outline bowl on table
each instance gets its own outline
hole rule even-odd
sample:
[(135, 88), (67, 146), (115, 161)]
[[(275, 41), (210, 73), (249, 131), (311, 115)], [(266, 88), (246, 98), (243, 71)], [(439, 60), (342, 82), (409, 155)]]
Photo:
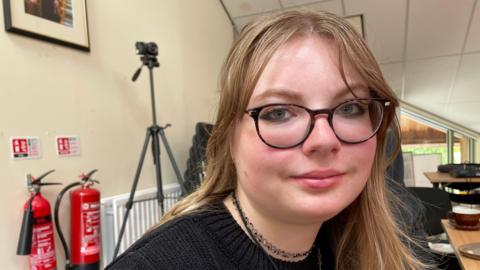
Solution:
[(465, 206), (454, 206), (448, 216), (450, 223), (455, 227), (461, 229), (472, 229), (470, 230), (480, 229), (480, 209), (473, 208)]

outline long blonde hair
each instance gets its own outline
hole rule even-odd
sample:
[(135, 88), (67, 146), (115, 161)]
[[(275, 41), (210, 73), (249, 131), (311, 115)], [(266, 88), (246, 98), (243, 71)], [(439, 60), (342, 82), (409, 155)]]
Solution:
[(385, 186), (385, 171), (388, 164), (385, 156), (386, 138), (388, 129), (399, 138), (399, 128), (395, 116), (395, 109), (398, 105), (398, 101), (394, 93), (384, 80), (379, 67), (363, 39), (351, 26), (342, 19), (331, 13), (306, 11), (290, 11), (264, 17), (249, 24), (242, 30), (227, 57), (220, 75), (220, 101), (216, 122), (207, 146), (207, 167), (206, 178), (197, 190), (179, 202), (163, 217), (160, 224), (179, 216), (199, 210), (204, 205), (223, 200), (236, 186), (236, 172), (230, 151), (230, 144), (235, 126), (243, 115), (255, 85), (266, 64), (277, 49), (295, 36), (315, 34), (335, 41), (340, 52), (340, 74), (348, 87), (342, 64), (347, 60), (377, 95), (387, 99), (391, 102), (390, 109), (386, 110), (383, 123), (377, 135), (377, 145), (375, 158), (369, 179), (364, 189), (355, 201), (338, 215), (323, 225), (330, 238), (336, 258), (336, 269), (342, 270), (351, 269), (367, 270), (374, 269), (385, 270), (422, 269), (426, 267), (416, 258), (408, 247), (411, 239), (400, 229), (400, 225), (396, 223), (392, 212), (394, 203)]

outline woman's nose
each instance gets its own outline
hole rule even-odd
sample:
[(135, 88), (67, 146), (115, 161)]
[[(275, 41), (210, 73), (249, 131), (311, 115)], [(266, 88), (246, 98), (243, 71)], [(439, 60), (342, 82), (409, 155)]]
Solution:
[(341, 145), (341, 143), (336, 136), (333, 130), (328, 121), (328, 117), (323, 115), (315, 118), (314, 126), (311, 132), (307, 138), (302, 145), (302, 151), (307, 155), (308, 155), (314, 152), (322, 152), (320, 153), (334, 152), (338, 151)]

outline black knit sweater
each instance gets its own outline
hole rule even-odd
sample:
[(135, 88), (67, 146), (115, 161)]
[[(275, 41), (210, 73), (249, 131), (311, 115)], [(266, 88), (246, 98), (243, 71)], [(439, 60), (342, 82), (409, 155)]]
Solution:
[[(167, 269), (219, 269), (223, 270), (234, 269), (250, 270), (257, 269), (274, 269), (272, 264), (263, 250), (254, 244), (232, 217), (222, 202), (218, 203), (201, 212), (180, 217), (165, 224), (145, 235), (108, 266), (104, 270), (136, 269), (140, 270)], [(317, 254), (322, 249), (322, 269), (333, 269), (332, 255), (327, 252), (328, 249), (325, 244), (316, 249), (305, 259), (299, 262), (286, 262), (270, 257), (279, 269), (290, 269), (294, 270), (319, 269)]]

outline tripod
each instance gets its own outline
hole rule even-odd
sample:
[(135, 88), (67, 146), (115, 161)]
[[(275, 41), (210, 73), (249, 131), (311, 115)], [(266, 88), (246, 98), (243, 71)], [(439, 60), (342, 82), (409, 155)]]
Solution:
[[(181, 188), (182, 194), (187, 194), (184, 186), (182, 177), (174, 158), (166, 137), (164, 130), (170, 126), (170, 124), (168, 124), (163, 127), (157, 125), (154, 89), (153, 72), (153, 68), (160, 66), (156, 57), (157, 50), (156, 44), (152, 42), (147, 44), (137, 42), (137, 52), (145, 51), (143, 56), (141, 58), (142, 64), (132, 77), (132, 81), (136, 81), (144, 65), (148, 67), (149, 71), (151, 96), (152, 114), (153, 124), (147, 128), (147, 132), (134, 179), (128, 200), (126, 204), (126, 212), (122, 224), (115, 249), (113, 260), (117, 257), (121, 242), (129, 215), (129, 214), (134, 203), (134, 197), (141, 172), (147, 149), (150, 140), (152, 140), (152, 151), (156, 177), (157, 189), (156, 197), (162, 216), (164, 213), (164, 197), (162, 183), (160, 156), (160, 146), (159, 135), (166, 150), (172, 166), (176, 175), (177, 180)], [(148, 45), (149, 46), (154, 46), (154, 50), (148, 50)], [(147, 48), (146, 51), (142, 48)]]

